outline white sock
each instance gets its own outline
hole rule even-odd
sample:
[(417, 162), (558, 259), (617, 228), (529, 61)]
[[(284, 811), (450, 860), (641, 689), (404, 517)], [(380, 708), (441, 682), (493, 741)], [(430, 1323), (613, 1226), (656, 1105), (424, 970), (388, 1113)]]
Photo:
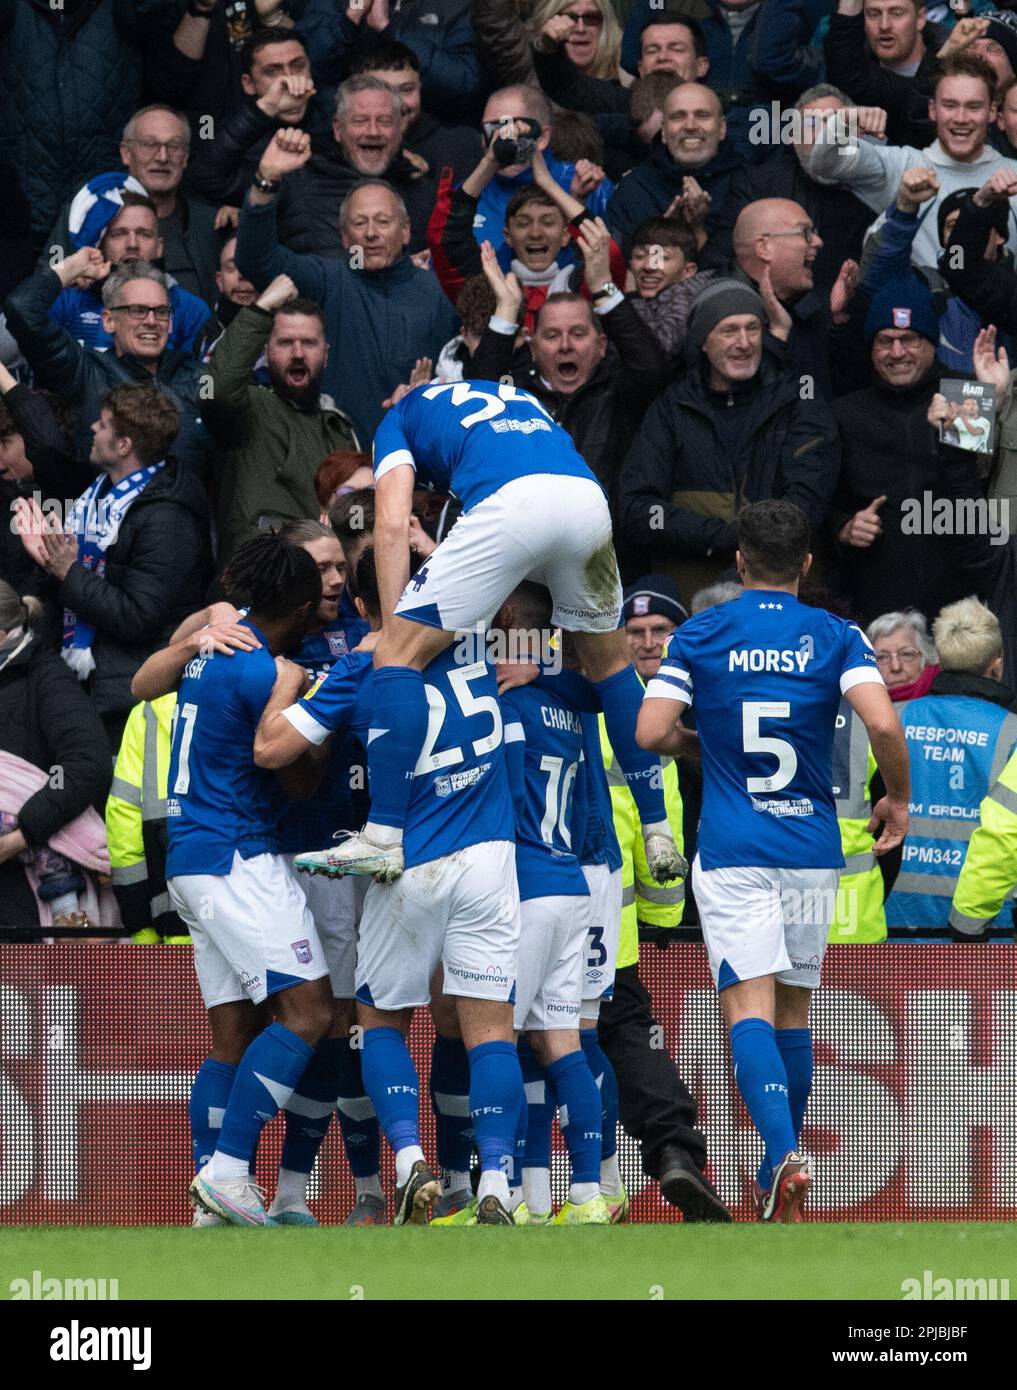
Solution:
[(202, 1171), (211, 1180), (226, 1180), (249, 1176), (250, 1172), (250, 1166), (248, 1161), (233, 1157), (216, 1150), (209, 1162)]
[(588, 1202), (600, 1195), (600, 1183), (572, 1183), (570, 1187), (570, 1200), (575, 1206)]
[(608, 1159), (602, 1159), (600, 1169), (600, 1188), (602, 1193), (613, 1196), (620, 1193), (622, 1186), (617, 1152)]
[(470, 1175), (468, 1171), (452, 1170), (442, 1171), (442, 1193), (446, 1195), (470, 1188)]
[(543, 1214), (552, 1211), (552, 1202), (550, 1180), (550, 1170), (546, 1168), (525, 1167), (522, 1174), (524, 1199), (530, 1213)]
[(673, 839), (673, 833), (669, 821), (661, 821), (642, 825), (642, 831), (644, 839), (652, 834), (657, 834), (665, 836), (669, 839)]
[(62, 914), (73, 914), (79, 910), (78, 894), (74, 891), (70, 891), (50, 900), (49, 905), (53, 917)]
[(368, 821), (363, 828), (361, 833), (363, 837), (379, 848), (391, 848), (401, 845), (403, 840), (403, 832), (402, 828), (383, 825)]
[(503, 1205), (508, 1209), (509, 1199), (509, 1190), (507, 1177), (505, 1173), (497, 1168), (493, 1170), (484, 1170), (481, 1175), (477, 1196), (479, 1201), (490, 1195), (496, 1195)]
[(283, 1211), (301, 1210), (306, 1208), (306, 1190), (309, 1174), (280, 1168), (275, 1194), (270, 1209), (272, 1213)]
[(523, 1200), (523, 1192), (521, 1186), (510, 1186), (509, 1191), (509, 1201), (508, 1208), (510, 1212), (515, 1212)]
[(380, 1174), (373, 1174), (368, 1177), (355, 1177), (355, 1189), (357, 1198), (369, 1195), (384, 1200), (384, 1193), (380, 1181)]
[(402, 1148), (395, 1154), (396, 1172), (396, 1182), (398, 1186), (403, 1186), (409, 1178), (414, 1163), (425, 1158), (422, 1149), (416, 1145), (410, 1145)]

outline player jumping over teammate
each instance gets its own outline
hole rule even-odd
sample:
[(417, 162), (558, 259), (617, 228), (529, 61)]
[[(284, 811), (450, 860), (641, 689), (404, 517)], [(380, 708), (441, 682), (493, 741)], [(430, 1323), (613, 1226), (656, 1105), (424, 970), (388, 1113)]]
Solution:
[(871, 645), (856, 625), (797, 601), (798, 585), (811, 565), (808, 522), (796, 506), (778, 500), (745, 507), (738, 519), (738, 567), (745, 591), (739, 598), (690, 618), (669, 640), (658, 673), (648, 684), (636, 734), (642, 747), (677, 755), (685, 735), (678, 716), (695, 699), (704, 778), (703, 806), (693, 883), (711, 968), (730, 1035), (736, 1081), (766, 1150), (756, 1181), (757, 1208), (763, 1221), (798, 1222), (812, 1182), (811, 1161), (801, 1151), (801, 1131), (814, 1071), (808, 1007), (819, 980), (843, 857), (832, 788), (832, 749), (837, 709), (842, 693), (864, 723), (888, 792), (875, 806), (869, 826), (879, 856), (900, 845), (908, 830), (909, 760), (901, 726), (879, 674)]
[[(432, 753), (423, 668), (453, 643), (455, 632), (488, 623), (513, 589), (527, 577), (544, 584), (552, 591), (554, 624), (574, 633), (580, 660), (600, 691), (610, 737), (639, 807), (651, 873), (662, 882), (682, 876), (688, 868), (676, 848), (666, 816), (659, 762), (636, 746), (634, 727), (643, 690), (617, 630), (622, 596), (605, 493), (566, 435), (533, 397), (511, 385), (477, 381), (416, 388), (384, 417), (375, 438), (376, 514), (374, 534), (383, 621), (382, 635), (375, 652), (375, 714), (368, 756), (373, 808), (363, 831), (331, 852), (335, 868), (391, 880), (403, 870), (402, 838), (414, 767)], [(407, 559), (413, 488), (423, 485), (454, 493), (466, 509), (458, 523), (410, 583)]]

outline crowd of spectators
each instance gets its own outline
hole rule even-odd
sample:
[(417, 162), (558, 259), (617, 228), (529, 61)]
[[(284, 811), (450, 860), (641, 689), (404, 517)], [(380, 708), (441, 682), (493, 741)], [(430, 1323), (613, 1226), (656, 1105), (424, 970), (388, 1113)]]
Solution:
[[(910, 0), (350, 0), (0, 0), (0, 301), (0, 633), (0, 928), (116, 924), (101, 816), (132, 707), (131, 677), (188, 617), (216, 602), (223, 565), (257, 529), (313, 521), (342, 543), (349, 573), (370, 525), (370, 445), (383, 413), (415, 384), (483, 379), (524, 387), (568, 431), (609, 495), (624, 582), (654, 574), (673, 586), (682, 613), (731, 596), (738, 508), (768, 497), (795, 501), (812, 524), (815, 561), (805, 596), (866, 626), (895, 701), (933, 703), (913, 737), (920, 758), (930, 719), (989, 728), (992, 756), (974, 778), (925, 789), (953, 806), (970, 842), (978, 806), (1013, 757), (1017, 680), (1017, 541), (1009, 532), (1017, 475), (1017, 11), (968, 0), (925, 6)], [(950, 444), (951, 388), (977, 379), (994, 428), (980, 451)], [(456, 500), (419, 498), (415, 537), (427, 549), (453, 524)], [(903, 915), (945, 929), (950, 903), (923, 919), (912, 865)]]

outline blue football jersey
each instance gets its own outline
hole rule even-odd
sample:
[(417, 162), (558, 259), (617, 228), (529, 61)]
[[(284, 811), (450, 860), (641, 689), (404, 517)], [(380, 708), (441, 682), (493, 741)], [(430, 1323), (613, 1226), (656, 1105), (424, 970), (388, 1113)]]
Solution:
[(833, 792), (832, 755), (836, 716), (842, 693), (863, 682), (882, 683), (870, 642), (855, 624), (803, 604), (786, 592), (751, 589), (734, 601), (705, 610), (682, 625), (668, 640), (657, 675), (648, 683), (646, 698), (667, 698), (695, 705), (703, 768), (703, 803), (698, 843), (701, 867), (752, 866), (799, 868), (844, 867)]
[(575, 836), (574, 793), (587, 797), (578, 773), (583, 755), (583, 731), (579, 713), (546, 688), (533, 684), (511, 690), (502, 696), (506, 746), (516, 814), (516, 869), (521, 900), (551, 896), (589, 896), (589, 890), (578, 859), (579, 835)]
[(623, 861), (614, 821), (614, 810), (601, 748), (599, 715), (589, 712), (580, 712), (583, 731), (583, 745), (588, 801), (587, 831), (579, 854), (580, 864), (606, 864), (611, 871), (622, 868)]
[(243, 619), (263, 644), (259, 650), (195, 658), (186, 665), (178, 694), (171, 745), (167, 808), (167, 877), (191, 874), (225, 875), (231, 871), (235, 849), (246, 859), (262, 853), (280, 852), (278, 825), (287, 802), (274, 772), (256, 767), (253, 756), (254, 734), (276, 679), (276, 666), (263, 633)]
[[(329, 848), (337, 828), (351, 829), (366, 820), (368, 805), (362, 771), (366, 766), (366, 752), (360, 740), (353, 733), (345, 733), (333, 739), (327, 769), (318, 790), (311, 798), (289, 801), (280, 826), (280, 843), (283, 853)], [(306, 636), (297, 652), (289, 653), (291, 659), (308, 671), (313, 681), (322, 679), (340, 657), (348, 656), (370, 627), (352, 609), (352, 620), (341, 606), (336, 620), (330, 628)]]
[[(505, 762), (502, 716), (494, 670), (485, 660), (463, 666), (451, 646), (423, 670), (429, 715), (426, 739), (416, 766), (404, 830), (404, 867), (409, 869), (477, 843), (513, 839), (514, 819)], [(370, 653), (354, 653), (336, 663), (326, 677), (285, 713), (297, 729), (313, 743), (321, 743), (334, 730), (349, 729), (365, 743), (386, 733), (372, 726), (373, 662)]]
[(418, 485), (456, 495), (466, 511), (513, 479), (536, 474), (595, 478), (569, 438), (533, 396), (515, 386), (482, 381), (416, 387), (385, 415), (374, 438), (374, 469), (376, 478), (405, 463), (414, 466)]

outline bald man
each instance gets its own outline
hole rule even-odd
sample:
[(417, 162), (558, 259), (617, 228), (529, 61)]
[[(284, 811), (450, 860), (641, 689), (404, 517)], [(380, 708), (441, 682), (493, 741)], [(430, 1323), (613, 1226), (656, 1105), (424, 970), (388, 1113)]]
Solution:
[(793, 367), (815, 396), (830, 400), (838, 393), (831, 368), (833, 319), (845, 318), (854, 262), (847, 262), (829, 297), (814, 290), (814, 264), (824, 243), (803, 206), (789, 199), (768, 198), (748, 203), (738, 215), (733, 232), (734, 259), (742, 278), (752, 282), (767, 301), (770, 291), (792, 319), (788, 347)]
[[(683, 82), (665, 97), (660, 140), (655, 140), (650, 153), (620, 184), (608, 207), (605, 220), (628, 258), (633, 230), (647, 217), (664, 215), (676, 199), (683, 199), (671, 215), (691, 219), (700, 244), (699, 269), (725, 270), (730, 256), (730, 231), (722, 216), (732, 178), (742, 162), (729, 140), (720, 99), (709, 87), (697, 82)], [(690, 179), (710, 200), (703, 220), (692, 215), (699, 198), (696, 187), (690, 186)]]

